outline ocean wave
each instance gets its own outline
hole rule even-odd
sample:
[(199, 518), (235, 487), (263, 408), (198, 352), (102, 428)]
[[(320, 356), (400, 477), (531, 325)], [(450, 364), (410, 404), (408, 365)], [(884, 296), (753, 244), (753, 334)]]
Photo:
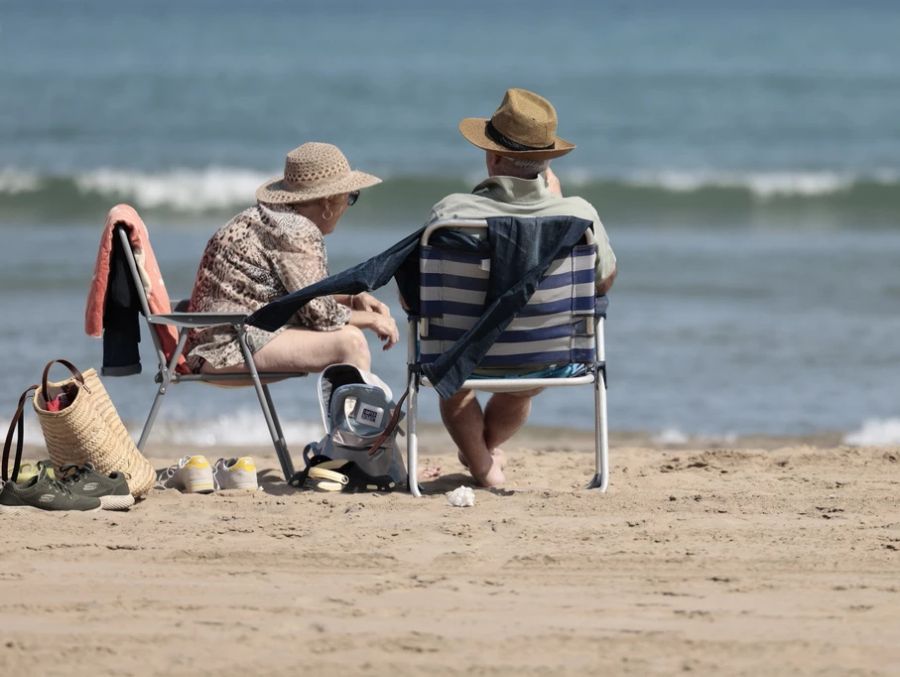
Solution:
[(734, 444), (740, 437), (735, 433), (711, 434), (690, 434), (683, 432), (679, 427), (667, 427), (656, 433), (651, 436), (651, 440), (654, 444), (665, 445), (684, 445), (692, 442), (706, 445), (713, 444)]
[(101, 169), (72, 177), (74, 184), (82, 194), (94, 193), (132, 201), (144, 208), (167, 207), (177, 211), (200, 213), (250, 203), (258, 186), (272, 176), (248, 170), (212, 167), (200, 170), (177, 169), (163, 173), (154, 173)]
[(677, 445), (686, 444), (689, 440), (689, 436), (677, 428), (669, 427), (652, 436), (652, 442), (656, 444), (665, 445)]
[[(151, 441), (153, 445), (166, 444), (176, 448), (179, 455), (190, 453), (192, 449), (205, 448), (226, 449), (230, 447), (262, 446), (268, 448), (271, 444), (271, 438), (264, 420), (258, 409), (240, 409), (217, 417), (195, 420), (162, 419), (153, 426)], [(324, 431), (320, 420), (281, 420), (282, 426), (286, 439), (293, 441), (291, 453), (299, 455), (306, 443), (321, 439)], [(23, 439), (30, 444), (40, 444), (43, 439), (39, 423), (26, 417)], [(129, 432), (136, 442), (144, 425), (142, 421), (126, 421)], [(0, 421), (3, 430), (8, 429), (9, 421)]]
[(846, 435), (844, 439), (844, 443), (855, 446), (879, 446), (900, 444), (900, 418), (890, 418), (888, 419), (868, 419), (862, 424), (861, 428)]
[(846, 191), (858, 183), (869, 181), (885, 183), (897, 183), (900, 176), (881, 172), (866, 176), (828, 172), (709, 172), (663, 171), (665, 172), (639, 174), (626, 182), (632, 185), (650, 188), (658, 188), (678, 193), (687, 193), (710, 189), (724, 189), (745, 190), (760, 199), (765, 200), (777, 197), (799, 196), (806, 197), (826, 195)]
[(0, 196), (4, 195), (15, 195), (21, 193), (38, 191), (40, 184), (40, 178), (37, 173), (12, 169), (4, 169), (0, 171)]
[[(688, 223), (721, 222), (733, 216), (739, 224), (743, 215), (774, 215), (787, 222), (832, 215), (831, 221), (856, 226), (872, 223), (895, 225), (900, 218), (900, 171), (885, 169), (864, 173), (784, 171), (756, 172), (670, 170), (617, 176), (602, 176), (578, 169), (567, 171), (559, 169), (567, 194), (579, 194), (602, 208), (603, 217), (619, 222), (666, 223), (674, 220)], [(42, 174), (34, 171), (9, 168), (0, 170), (0, 222), (16, 217), (39, 222), (76, 219), (85, 215), (96, 219), (117, 202), (124, 201), (152, 214), (172, 215), (188, 220), (200, 216), (230, 214), (254, 201), (255, 189), (274, 174), (252, 169), (214, 166), (200, 169), (179, 168), (156, 172), (127, 169), (103, 168), (67, 175)], [(462, 174), (455, 176), (400, 175), (391, 177), (366, 197), (358, 211), (375, 220), (391, 221), (408, 216), (418, 221), (436, 199), (448, 193), (467, 190), (472, 183)]]
[[(258, 409), (250, 410), (242, 409), (226, 415), (221, 415), (211, 419), (196, 421), (161, 421), (154, 426), (152, 437), (154, 443), (167, 443), (179, 446), (184, 453), (189, 452), (184, 447), (216, 447), (264, 445), (271, 445), (271, 439), (267, 426)], [(299, 454), (305, 444), (321, 438), (324, 432), (320, 421), (281, 421), (286, 440), (295, 440), (293, 452)], [(139, 435), (140, 429), (136, 428), (129, 431), (134, 435)]]

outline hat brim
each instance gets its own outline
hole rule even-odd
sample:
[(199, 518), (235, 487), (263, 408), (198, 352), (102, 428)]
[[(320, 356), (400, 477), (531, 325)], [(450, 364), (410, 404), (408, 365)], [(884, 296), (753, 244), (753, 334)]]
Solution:
[(272, 204), (284, 204), (305, 202), (329, 196), (361, 190), (381, 183), (381, 179), (373, 175), (354, 170), (337, 180), (301, 189), (292, 188), (286, 184), (283, 177), (276, 177), (266, 182), (256, 190), (256, 199), (261, 202)]
[(499, 155), (527, 159), (539, 160), (556, 158), (566, 154), (575, 149), (575, 145), (557, 136), (553, 148), (538, 150), (516, 151), (505, 147), (492, 140), (486, 133), (486, 125), (490, 121), (486, 118), (465, 118), (459, 124), (459, 130), (466, 140), (481, 149), (493, 152)]

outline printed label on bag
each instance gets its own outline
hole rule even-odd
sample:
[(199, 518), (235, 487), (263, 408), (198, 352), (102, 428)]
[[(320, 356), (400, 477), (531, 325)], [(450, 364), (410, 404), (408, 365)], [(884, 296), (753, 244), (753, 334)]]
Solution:
[(380, 428), (384, 413), (382, 408), (369, 405), (365, 403), (360, 403), (356, 413), (355, 420), (361, 424), (376, 428)]

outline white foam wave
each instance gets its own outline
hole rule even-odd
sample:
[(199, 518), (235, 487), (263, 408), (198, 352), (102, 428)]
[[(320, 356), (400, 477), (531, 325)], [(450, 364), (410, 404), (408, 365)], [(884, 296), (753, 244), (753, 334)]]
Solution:
[(200, 212), (208, 209), (223, 208), (239, 204), (252, 204), (257, 187), (276, 173), (265, 174), (245, 169), (218, 167), (210, 167), (202, 170), (180, 169), (159, 173), (114, 169), (98, 169), (75, 177), (75, 185), (83, 192), (96, 192), (113, 195), (135, 202), (139, 208), (166, 207), (188, 212)]
[[(767, 199), (779, 196), (813, 196), (829, 194), (849, 189), (858, 181), (865, 178), (858, 175), (829, 172), (752, 172), (748, 173), (713, 171), (708, 172), (664, 171), (664, 172), (637, 174), (630, 183), (645, 187), (660, 187), (675, 192), (690, 192), (706, 188), (725, 188), (746, 189), (758, 198)], [(885, 172), (879, 177), (873, 175), (871, 179), (888, 183), (889, 175)]]
[(679, 429), (672, 427), (664, 429), (652, 437), (652, 441), (656, 444), (660, 444), (664, 445), (671, 444), (686, 444), (689, 440), (687, 435)]
[(892, 169), (879, 169), (864, 173), (825, 171), (766, 171), (750, 172), (719, 170), (666, 170), (637, 172), (621, 178), (613, 175), (599, 176), (586, 168), (575, 168), (564, 171), (563, 185), (585, 186), (597, 181), (620, 181), (626, 186), (651, 189), (659, 189), (679, 193), (687, 193), (705, 189), (733, 189), (749, 191), (755, 197), (762, 200), (789, 196), (812, 197), (832, 194), (848, 190), (861, 182), (891, 185), (900, 182), (900, 172)]
[[(262, 445), (271, 444), (271, 438), (261, 412), (257, 410), (242, 410), (230, 415), (221, 415), (213, 419), (197, 421), (160, 421), (154, 427), (152, 436), (154, 443), (163, 442), (182, 447), (217, 447)], [(292, 448), (292, 452), (299, 453), (307, 443), (321, 438), (325, 434), (320, 421), (282, 421), (282, 427), (286, 438)], [(137, 429), (133, 434), (140, 434)]]
[[(250, 410), (241, 410), (232, 415), (222, 415), (212, 419), (197, 421), (158, 420), (154, 427), (151, 437), (152, 444), (167, 444), (177, 448), (177, 453), (188, 453), (193, 449), (204, 447), (214, 447), (224, 450), (230, 447), (253, 446), (271, 446), (271, 438), (261, 413), (258, 409)], [(324, 433), (321, 421), (282, 421), (282, 428), (293, 454), (299, 454), (307, 443), (321, 439)], [(32, 417), (26, 417), (23, 436), (26, 444), (43, 447), (44, 440), (40, 426)], [(129, 431), (136, 442), (140, 434), (143, 421), (129, 425)], [(0, 429), (8, 430), (9, 421), (0, 420)]]
[[(71, 176), (47, 174), (9, 167), (0, 170), (0, 196), (41, 191), (45, 181), (52, 179), (71, 180), (81, 193), (98, 193), (113, 199), (127, 200), (142, 208), (168, 208), (188, 212), (200, 212), (251, 204), (257, 187), (278, 173), (277, 169), (267, 173), (245, 168), (211, 166), (199, 169), (178, 168), (155, 172), (121, 168), (103, 168), (86, 171)], [(768, 171), (748, 172), (721, 170), (666, 170), (639, 172), (627, 175), (600, 174), (587, 167), (562, 170), (563, 187), (580, 187), (609, 182), (637, 188), (656, 189), (678, 193), (689, 193), (704, 189), (735, 189), (748, 191), (759, 200), (767, 200), (780, 197), (812, 197), (829, 195), (849, 190), (863, 181), (888, 186), (900, 184), (900, 170), (884, 168), (863, 172), (812, 171)], [(471, 175), (468, 182), (473, 183), (483, 177)]]
[(0, 194), (14, 194), (35, 191), (39, 187), (40, 181), (39, 177), (35, 172), (23, 171), (7, 168), (0, 170)]
[(891, 418), (889, 419), (869, 419), (865, 421), (860, 429), (846, 435), (844, 439), (845, 444), (857, 446), (878, 446), (900, 444), (900, 418)]

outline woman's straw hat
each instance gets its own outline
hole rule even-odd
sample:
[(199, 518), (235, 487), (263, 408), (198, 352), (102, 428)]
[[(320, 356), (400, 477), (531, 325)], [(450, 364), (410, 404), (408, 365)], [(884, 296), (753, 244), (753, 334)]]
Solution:
[(482, 118), (465, 118), (459, 124), (459, 130), (469, 142), (480, 148), (505, 156), (539, 160), (550, 159), (564, 155), (574, 149), (575, 145), (556, 136), (557, 114), (551, 103), (543, 97), (524, 89), (513, 88), (507, 90), (500, 106), (490, 119)]
[(256, 197), (261, 203), (278, 204), (304, 202), (332, 195), (352, 192), (378, 184), (382, 180), (374, 176), (360, 171), (352, 170), (344, 154), (335, 146), (327, 143), (309, 142), (289, 152), (286, 157), (284, 176), (274, 178), (259, 187), (256, 192)]

